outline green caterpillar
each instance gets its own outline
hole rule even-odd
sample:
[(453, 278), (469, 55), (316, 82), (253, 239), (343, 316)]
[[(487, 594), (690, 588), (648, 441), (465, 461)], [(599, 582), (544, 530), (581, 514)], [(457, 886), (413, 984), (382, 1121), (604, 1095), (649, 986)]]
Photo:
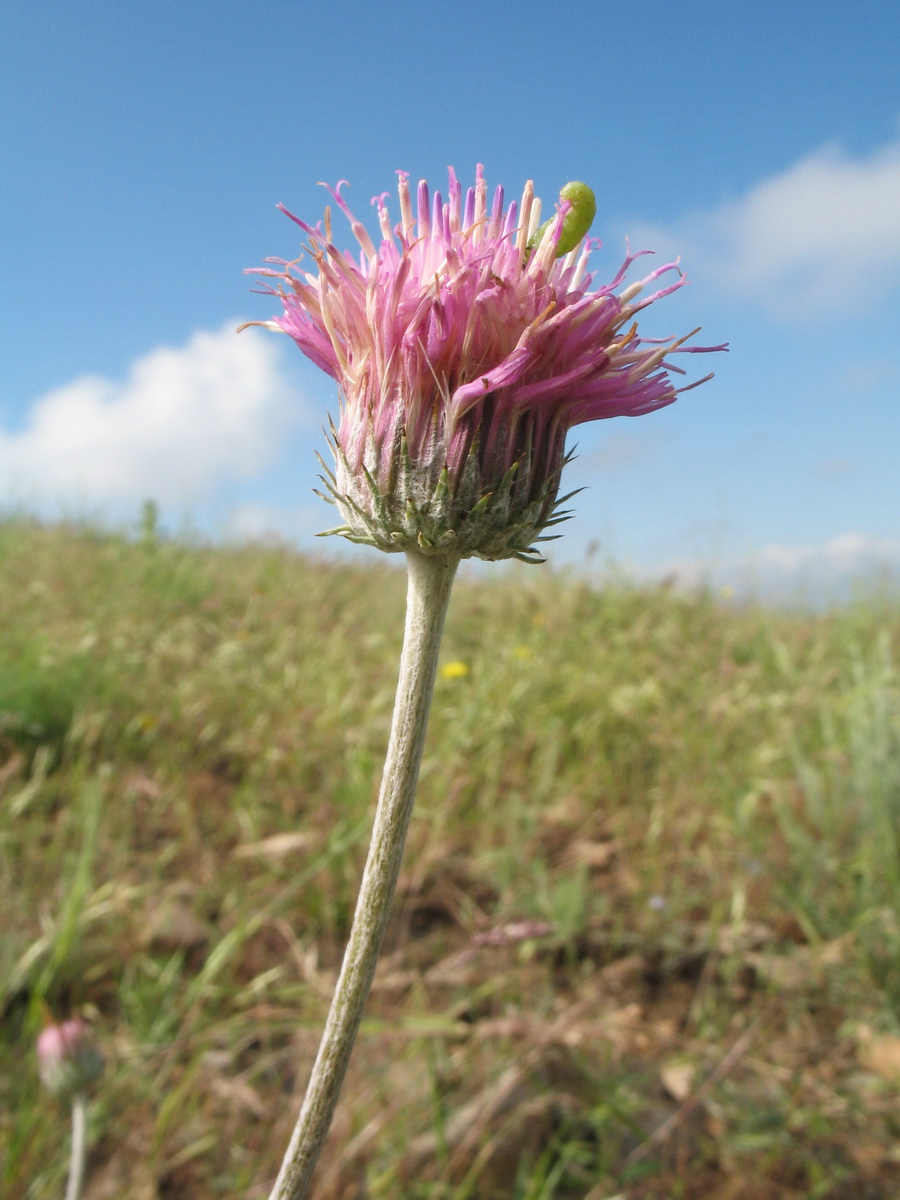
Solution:
[[(561, 190), (559, 195), (560, 201), (568, 201), (571, 207), (563, 221), (562, 229), (556, 250), (556, 257), (562, 257), (578, 246), (590, 228), (596, 213), (596, 200), (592, 189), (582, 182), (567, 182)], [(556, 217), (551, 217), (539, 227), (528, 242), (528, 252), (532, 251), (540, 242), (547, 229), (552, 225)]]

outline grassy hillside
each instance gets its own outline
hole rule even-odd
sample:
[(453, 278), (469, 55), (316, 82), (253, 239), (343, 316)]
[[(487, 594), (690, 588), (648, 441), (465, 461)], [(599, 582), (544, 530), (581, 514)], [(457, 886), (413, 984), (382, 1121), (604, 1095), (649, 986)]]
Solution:
[[(395, 919), (315, 1195), (322, 1200), (776, 1200), (893, 1200), (900, 1192), (900, 605), (882, 600), (819, 616), (784, 615), (659, 588), (591, 587), (526, 566), (456, 588)], [(0, 526), (0, 1143), (0, 1191), (11, 1200), (60, 1196), (67, 1162), (67, 1113), (39, 1092), (32, 1046), (45, 1009), (92, 1018), (108, 1062), (92, 1111), (88, 1200), (204, 1200), (267, 1195), (299, 1104), (352, 913), (390, 716), (403, 614), (404, 576), (363, 551), (357, 568), (313, 564), (283, 550), (202, 548), (13, 522)]]

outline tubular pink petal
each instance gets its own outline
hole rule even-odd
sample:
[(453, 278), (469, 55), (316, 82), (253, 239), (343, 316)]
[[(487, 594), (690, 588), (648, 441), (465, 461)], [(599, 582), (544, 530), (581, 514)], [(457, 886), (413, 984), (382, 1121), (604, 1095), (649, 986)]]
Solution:
[(340, 194), (341, 187), (349, 186), (349, 182), (345, 179), (340, 179), (333, 187), (323, 182), (319, 181), (318, 186), (324, 187), (333, 198), (348, 221), (352, 225), (355, 219), (346, 202)]
[(430, 232), (430, 217), (429, 213), (430, 205), (428, 184), (425, 180), (421, 180), (418, 185), (417, 200), (418, 228), (418, 234), (421, 239), (429, 236)]
[(378, 197), (373, 197), (372, 204), (376, 209), (383, 241), (390, 242), (393, 240), (393, 230), (390, 221), (390, 216), (386, 204), (386, 199), (387, 193), (383, 193)]
[(487, 234), (488, 239), (495, 240), (499, 238), (503, 225), (503, 208), (504, 192), (502, 187), (498, 187), (495, 192)]
[(288, 210), (282, 203), (277, 203), (276, 208), (287, 216), (308, 234), (314, 241), (323, 241), (320, 231), (312, 227)]
[(523, 190), (519, 216), (519, 230), (516, 243), (516, 248), (522, 255), (526, 251), (527, 244), (530, 230), (529, 229), (534, 198), (534, 189), (533, 182), (528, 180)]
[(551, 396), (558, 396), (567, 392), (576, 384), (596, 373), (599, 364), (592, 361), (577, 365), (563, 374), (529, 384), (524, 384), (515, 392), (515, 405), (517, 412)]
[(407, 242), (413, 238), (414, 223), (409, 186), (409, 173), (404, 171), (398, 171), (398, 194), (400, 206), (402, 235)]
[(440, 192), (436, 191), (432, 199), (431, 232), (432, 240), (445, 240), (443, 222), (443, 200)]
[(487, 211), (487, 187), (484, 177), (482, 164), (478, 164), (476, 168), (475, 201), (474, 213), (471, 223), (475, 230), (475, 240), (480, 240), (483, 235), (482, 225), (485, 220)]
[(702, 378), (675, 390), (678, 395), (679, 395), (691, 390), (714, 378), (714, 372), (710, 372)]
[(461, 228), (461, 186), (452, 167), (448, 168), (449, 178), (448, 196), (449, 216), (449, 226), (451, 233), (459, 233)]
[(518, 207), (516, 201), (512, 201), (508, 210), (502, 226), (502, 235), (503, 239), (512, 239), (513, 233), (517, 233), (518, 227)]
[(456, 389), (451, 395), (450, 406), (454, 418), (459, 419), (480, 400), (484, 399), (490, 393), (509, 386), (521, 379), (533, 355), (529, 346), (519, 346), (504, 361), (467, 384)]
[(461, 227), (472, 230), (473, 237), (476, 237), (478, 232), (475, 228), (475, 189), (471, 187), (467, 189)]

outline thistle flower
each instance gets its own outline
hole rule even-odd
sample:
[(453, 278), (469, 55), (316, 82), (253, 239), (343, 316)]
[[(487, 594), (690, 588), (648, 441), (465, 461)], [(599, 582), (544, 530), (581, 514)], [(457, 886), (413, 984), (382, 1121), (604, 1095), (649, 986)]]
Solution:
[[(592, 289), (587, 262), (595, 243), (585, 237), (595, 212), (594, 194), (582, 183), (563, 188), (555, 214), (544, 224), (529, 182), (519, 203), (505, 207), (501, 188), (490, 205), (481, 166), (466, 198), (451, 168), (447, 204), (420, 182), (415, 217), (406, 173), (399, 172), (400, 223), (393, 227), (384, 195), (374, 199), (382, 237), (377, 247), (336, 188), (329, 190), (360, 244), (359, 260), (335, 247), (327, 208), (323, 227), (314, 227), (287, 213), (305, 232), (316, 271), (279, 259), (259, 271), (283, 306), (282, 316), (258, 324), (289, 334), (308, 357), (338, 382), (341, 399), (340, 421), (330, 432), (336, 470), (326, 470), (325, 483), (346, 524), (330, 532), (407, 555), (407, 612), (395, 707), (368, 855), (340, 975), (299, 1116), (270, 1200), (305, 1200), (340, 1092), (386, 930), (412, 811), (453, 576), (462, 557), (540, 559), (536, 546), (548, 527), (565, 518), (558, 492), (568, 430), (585, 421), (649, 412), (675, 400), (672, 354), (725, 347), (686, 347), (687, 338), (643, 339), (637, 333), (636, 313), (686, 282), (674, 262), (618, 292), (636, 255), (629, 254), (612, 282)], [(678, 277), (638, 302), (641, 290), (671, 271)], [(462, 676), (468, 665), (445, 663), (444, 677)]]
[[(335, 247), (328, 209), (323, 226), (313, 227), (279, 206), (305, 233), (316, 271), (277, 258), (257, 273), (278, 281), (265, 289), (282, 300), (283, 314), (260, 324), (289, 334), (308, 357), (338, 382), (341, 399), (340, 421), (330, 437), (336, 465), (324, 480), (346, 523), (331, 532), (387, 550), (535, 560), (544, 529), (565, 518), (558, 492), (568, 430), (587, 421), (649, 412), (676, 400), (672, 354), (725, 348), (684, 346), (688, 338), (641, 339), (635, 314), (686, 283), (674, 261), (618, 292), (638, 254), (629, 254), (611, 282), (593, 288), (587, 260), (598, 242), (584, 237), (595, 210), (593, 193), (583, 183), (565, 185), (554, 216), (541, 225), (541, 204), (527, 182), (520, 203), (505, 208), (502, 187), (490, 203), (481, 165), (466, 196), (451, 168), (447, 202), (420, 182), (415, 217), (407, 173), (398, 172), (400, 223), (393, 226), (384, 194), (373, 199), (382, 236), (377, 246), (340, 194), (343, 181), (330, 191), (360, 246), (359, 260)], [(674, 272), (674, 280), (638, 300), (649, 284)]]
[(54, 1095), (64, 1097), (83, 1092), (101, 1076), (104, 1064), (89, 1026), (78, 1017), (64, 1022), (47, 1024), (38, 1037), (37, 1044), (38, 1069), (42, 1083)]

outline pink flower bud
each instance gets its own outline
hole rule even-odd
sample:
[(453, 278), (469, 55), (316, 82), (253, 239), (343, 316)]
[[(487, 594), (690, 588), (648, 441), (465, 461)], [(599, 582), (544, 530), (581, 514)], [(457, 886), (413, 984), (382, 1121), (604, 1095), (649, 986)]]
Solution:
[(89, 1026), (78, 1017), (64, 1022), (50, 1024), (43, 1029), (37, 1040), (37, 1053), (40, 1078), (47, 1089), (56, 1096), (67, 1096), (84, 1091), (102, 1075), (104, 1063)]

